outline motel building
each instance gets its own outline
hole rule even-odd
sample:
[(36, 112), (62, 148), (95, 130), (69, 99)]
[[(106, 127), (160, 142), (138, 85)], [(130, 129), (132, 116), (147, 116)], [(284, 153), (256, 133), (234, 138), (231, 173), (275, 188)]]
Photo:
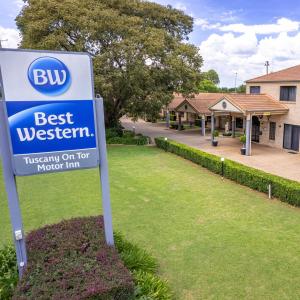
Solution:
[(251, 144), (256, 143), (286, 150), (290, 152), (299, 153), (300, 119), (300, 65), (251, 79), (246, 81), (246, 94), (199, 93), (188, 99), (177, 94), (165, 111), (168, 125), (171, 119), (179, 124), (178, 129), (184, 124), (196, 124), (201, 126), (201, 134), (205, 136), (209, 130), (212, 142), (214, 139), (212, 132), (217, 129), (221, 132), (230, 132), (233, 138), (237, 133), (246, 135), (246, 155), (251, 155)]

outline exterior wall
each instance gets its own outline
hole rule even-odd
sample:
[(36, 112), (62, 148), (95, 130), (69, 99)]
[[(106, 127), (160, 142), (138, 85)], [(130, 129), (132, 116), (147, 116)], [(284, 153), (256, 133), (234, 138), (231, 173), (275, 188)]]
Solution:
[[(274, 115), (269, 117), (269, 119), (265, 117), (259, 121), (261, 121), (261, 128), (262, 134), (260, 137), (260, 143), (274, 147), (283, 148), (283, 144), (284, 124), (300, 125), (300, 82), (282, 82), (278, 83), (246, 83), (246, 93), (250, 93), (250, 86), (260, 86), (260, 93), (267, 94), (271, 96), (275, 99), (279, 101), (280, 95), (280, 86), (297, 86), (296, 98), (296, 102), (281, 101), (279, 102), (285, 104), (289, 108), (289, 112), (284, 115)], [(275, 141), (269, 140), (269, 122), (276, 122), (276, 130)]]

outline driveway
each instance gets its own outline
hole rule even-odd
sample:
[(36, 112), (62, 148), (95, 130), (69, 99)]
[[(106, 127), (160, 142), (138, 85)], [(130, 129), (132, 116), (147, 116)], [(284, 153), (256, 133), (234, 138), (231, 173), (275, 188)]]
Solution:
[(132, 130), (134, 125), (136, 133), (141, 133), (150, 137), (153, 139), (154, 137), (163, 136), (219, 156), (233, 160), (260, 170), (300, 182), (300, 154), (291, 154), (283, 150), (270, 147), (254, 143), (252, 143), (252, 156), (245, 156), (240, 154), (241, 143), (238, 138), (234, 139), (230, 137), (219, 137), (219, 143), (218, 147), (212, 147), (210, 143), (210, 133), (207, 131), (207, 136), (203, 137), (201, 134), (200, 129), (191, 129), (183, 131), (178, 131), (166, 128), (165, 124), (161, 123), (150, 123), (142, 121), (143, 120), (133, 123), (130, 119), (124, 118), (122, 120), (122, 124), (127, 130)]

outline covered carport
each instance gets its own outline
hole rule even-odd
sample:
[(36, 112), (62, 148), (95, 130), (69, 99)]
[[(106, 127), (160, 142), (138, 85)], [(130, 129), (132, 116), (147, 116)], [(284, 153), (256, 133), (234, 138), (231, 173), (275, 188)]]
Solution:
[(246, 145), (246, 155), (251, 155), (251, 138), (252, 132), (253, 118), (258, 116), (259, 117), (275, 115), (280, 115), (288, 113), (288, 108), (283, 104), (269, 96), (264, 94), (224, 94), (218, 101), (209, 107), (211, 114), (211, 140), (213, 144), (214, 139), (215, 121), (215, 117), (220, 115), (224, 115), (226, 114), (232, 116), (232, 136), (235, 136), (236, 121), (236, 117), (242, 117), (244, 121), (245, 125)]

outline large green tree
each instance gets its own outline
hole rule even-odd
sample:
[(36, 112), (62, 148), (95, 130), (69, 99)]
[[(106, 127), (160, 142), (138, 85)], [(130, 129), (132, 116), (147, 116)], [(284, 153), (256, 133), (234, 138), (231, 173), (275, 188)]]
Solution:
[(174, 91), (188, 94), (196, 91), (200, 78), (200, 69), (202, 65), (202, 59), (196, 47), (188, 43), (188, 36), (193, 27), (193, 19), (181, 11), (154, 3), (137, 0), (25, 0), (26, 4), (16, 20), (23, 38), (21, 44), (22, 48), (76, 51), (87, 51), (93, 56), (95, 83), (95, 91), (104, 97), (106, 112), (106, 120), (109, 125), (115, 125), (123, 114), (128, 114), (135, 118), (147, 114), (153, 115), (172, 99)]

